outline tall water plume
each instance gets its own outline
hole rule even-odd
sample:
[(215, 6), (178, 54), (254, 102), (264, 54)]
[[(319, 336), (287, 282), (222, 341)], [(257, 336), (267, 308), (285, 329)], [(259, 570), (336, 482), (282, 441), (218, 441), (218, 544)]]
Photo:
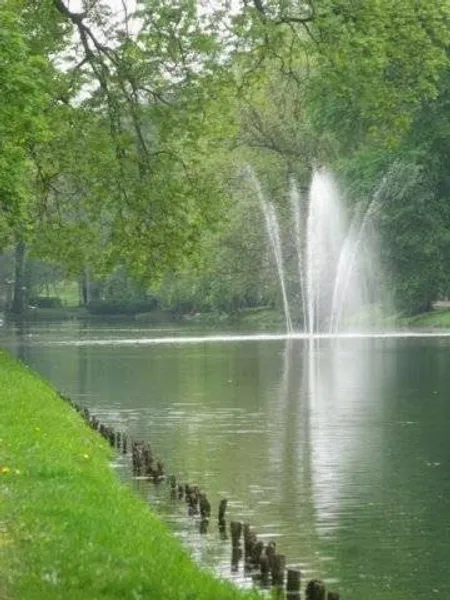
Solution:
[(331, 175), (324, 171), (316, 171), (313, 175), (309, 195), (309, 204), (306, 235), (306, 278), (307, 284), (308, 330), (310, 334), (317, 332), (325, 327), (331, 315), (331, 304), (337, 264), (336, 259), (339, 255), (345, 240), (345, 221), (343, 217), (343, 211), (336, 185)]
[(267, 201), (263, 192), (260, 184), (253, 170), (249, 166), (248, 172), (258, 196), (258, 198), (265, 220), (267, 232), (271, 245), (275, 259), (282, 297), (286, 327), (287, 333), (293, 333), (293, 328), (289, 304), (286, 287), (283, 257), (279, 224), (273, 204)]
[[(376, 279), (374, 264), (374, 255), (370, 247), (369, 231), (379, 203), (380, 195), (386, 184), (385, 180), (365, 211), (356, 210), (350, 220), (333, 176), (321, 168), (313, 173), (308, 196), (307, 209), (295, 181), (291, 181), (289, 194), (293, 231), (283, 236), (274, 205), (267, 200), (256, 177), (252, 174), (253, 184), (257, 192), (265, 219), (267, 231), (276, 262), (283, 303), (287, 332), (292, 332), (292, 284), (289, 285), (289, 295), (286, 283), (286, 271), (289, 275), (289, 281), (296, 279), (296, 296), (301, 295), (301, 315), (296, 315), (295, 322), (303, 322), (303, 329), (311, 335), (324, 332), (335, 333), (349, 327), (368, 304), (372, 303), (376, 296), (374, 292)], [(296, 261), (295, 276), (290, 265), (286, 266), (283, 259), (282, 238), (293, 238)]]
[(291, 209), (294, 216), (294, 236), (297, 261), (298, 276), (300, 289), (301, 303), (303, 320), (304, 322), (307, 314), (307, 298), (304, 268), (303, 238), (301, 212), (302, 198), (297, 184), (294, 178), (291, 178), (290, 186)]

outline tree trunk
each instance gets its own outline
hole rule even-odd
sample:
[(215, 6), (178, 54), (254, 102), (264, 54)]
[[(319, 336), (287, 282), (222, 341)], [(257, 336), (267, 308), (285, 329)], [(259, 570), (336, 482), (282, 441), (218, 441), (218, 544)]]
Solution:
[(11, 312), (17, 315), (23, 314), (27, 305), (27, 296), (25, 272), (26, 262), (26, 246), (25, 241), (21, 240), (16, 243), (14, 252), (15, 264), (13, 298), (11, 308)]

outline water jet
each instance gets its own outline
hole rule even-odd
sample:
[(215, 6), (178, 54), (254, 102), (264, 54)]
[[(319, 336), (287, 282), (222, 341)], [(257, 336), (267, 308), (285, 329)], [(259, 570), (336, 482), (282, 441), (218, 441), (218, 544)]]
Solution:
[[(294, 333), (293, 322), (300, 323), (304, 333), (310, 336), (321, 334), (336, 334), (345, 330), (361, 314), (363, 309), (378, 299), (378, 276), (371, 225), (380, 202), (380, 190), (384, 188), (384, 181), (375, 195), (362, 211), (360, 204), (350, 218), (343, 198), (331, 173), (322, 168), (313, 173), (308, 195), (308, 202), (304, 203), (297, 183), (292, 178), (289, 192), (291, 213), (288, 226), (282, 227), (274, 204), (267, 199), (259, 182), (253, 172), (249, 171), (264, 217), (268, 237), (275, 261), (280, 287), (287, 334)], [(296, 269), (289, 268), (283, 254), (283, 239), (290, 239), (295, 251)], [(295, 295), (300, 297), (300, 313), (294, 319), (291, 298)], [(303, 204), (308, 206), (304, 211)]]

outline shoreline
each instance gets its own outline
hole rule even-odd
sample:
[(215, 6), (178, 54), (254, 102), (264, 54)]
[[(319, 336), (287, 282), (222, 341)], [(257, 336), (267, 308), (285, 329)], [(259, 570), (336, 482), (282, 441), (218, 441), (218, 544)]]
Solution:
[[(60, 323), (68, 322), (85, 323), (93, 325), (126, 323), (143, 326), (178, 327), (187, 329), (191, 327), (202, 328), (226, 328), (231, 326), (239, 331), (243, 329), (265, 332), (279, 332), (285, 330), (285, 322), (283, 314), (274, 309), (263, 307), (259, 307), (252, 309), (245, 309), (232, 314), (218, 313), (199, 313), (192, 315), (173, 315), (168, 311), (156, 311), (148, 313), (124, 314), (91, 314), (82, 308), (44, 309), (32, 309), (20, 318), (11, 315), (7, 315), (0, 319), (0, 325), (8, 325), (16, 323), (26, 325)], [(408, 317), (397, 315), (384, 316), (378, 315), (364, 315), (358, 325), (361, 330), (391, 330), (450, 329), (450, 303), (436, 303), (431, 311)]]
[(113, 452), (107, 441), (85, 424), (81, 416), (72, 409), (46, 381), (4, 351), (0, 349), (0, 468), (1, 494), (0, 546), (5, 552), (0, 596), (18, 600), (99, 598), (104, 599), (134, 598), (212, 600), (240, 600), (260, 597), (257, 592), (238, 589), (231, 583), (217, 578), (196, 564), (165, 524), (153, 514), (150, 507), (117, 478), (110, 465)]

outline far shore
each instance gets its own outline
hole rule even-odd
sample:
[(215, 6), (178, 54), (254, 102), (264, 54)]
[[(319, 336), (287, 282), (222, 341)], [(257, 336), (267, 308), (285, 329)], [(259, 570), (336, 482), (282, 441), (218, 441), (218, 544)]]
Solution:
[[(129, 314), (122, 312), (93, 313), (82, 307), (46, 308), (31, 308), (19, 317), (0, 312), (0, 325), (10, 322), (19, 322), (24, 324), (62, 322), (70, 321), (88, 323), (112, 323), (125, 322), (148, 326), (186, 327), (225, 328), (232, 327), (241, 330), (261, 331), (266, 332), (283, 331), (285, 326), (284, 316), (279, 310), (266, 306), (244, 309), (231, 313), (208, 312), (204, 313), (176, 314), (166, 309), (157, 309), (150, 312)], [(361, 330), (380, 329), (392, 330), (405, 329), (412, 330), (446, 329), (450, 329), (450, 301), (439, 301), (434, 304), (432, 310), (412, 316), (392, 315), (366, 315), (356, 321), (356, 327)], [(293, 329), (301, 331), (303, 326), (299, 325)]]

